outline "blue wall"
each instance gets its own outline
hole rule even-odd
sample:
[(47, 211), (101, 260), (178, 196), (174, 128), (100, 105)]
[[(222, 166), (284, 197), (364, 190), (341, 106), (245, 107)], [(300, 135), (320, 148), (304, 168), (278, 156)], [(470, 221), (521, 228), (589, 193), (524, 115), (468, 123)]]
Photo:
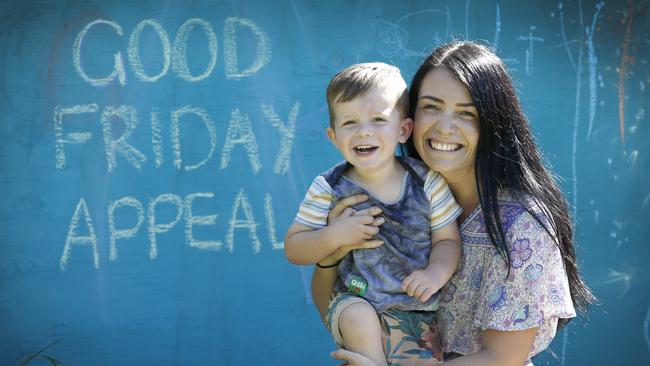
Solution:
[(62, 339), (44, 353), (71, 365), (333, 365), (326, 354), (334, 348), (308, 297), (311, 268), (289, 265), (282, 252), (282, 238), (312, 177), (341, 159), (323, 135), (328, 120), (323, 91), (332, 74), (351, 63), (380, 60), (398, 65), (409, 79), (428, 49), (453, 37), (486, 40), (494, 45), (512, 70), (536, 135), (575, 210), (580, 257), (586, 278), (600, 299), (587, 322), (575, 321), (551, 345), (558, 358), (545, 353), (536, 360), (540, 365), (625, 364), (650, 364), (649, 226), (650, 198), (649, 136), (650, 30), (647, 1), (532, 1), (420, 1), (396, 2), (303, 1), (69, 1), (5, 1), (0, 7), (0, 193), (0, 340), (2, 364), (15, 364), (52, 341)]

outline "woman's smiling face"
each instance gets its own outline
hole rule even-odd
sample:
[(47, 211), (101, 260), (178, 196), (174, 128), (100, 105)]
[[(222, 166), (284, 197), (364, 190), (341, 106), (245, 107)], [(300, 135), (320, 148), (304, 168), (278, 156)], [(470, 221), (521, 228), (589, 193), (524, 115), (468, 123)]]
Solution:
[(423, 79), (417, 102), (413, 135), (414, 144), (423, 161), (432, 169), (441, 173), (447, 179), (455, 177), (461, 177), (465, 174), (474, 174), (474, 167), (479, 136), (479, 118), (477, 110), (466, 87), (459, 81), (444, 67), (438, 67), (431, 70)]

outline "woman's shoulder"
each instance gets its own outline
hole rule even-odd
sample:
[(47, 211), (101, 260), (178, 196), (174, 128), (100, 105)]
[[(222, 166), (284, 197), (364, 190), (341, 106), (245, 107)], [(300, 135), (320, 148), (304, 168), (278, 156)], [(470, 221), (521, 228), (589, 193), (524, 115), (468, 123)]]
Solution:
[(499, 212), (504, 232), (507, 234), (513, 230), (522, 231), (529, 231), (536, 232), (540, 230), (544, 231), (553, 229), (550, 223), (550, 218), (547, 213), (548, 211), (542, 203), (534, 197), (526, 193), (512, 189), (503, 189), (498, 194), (498, 200)]

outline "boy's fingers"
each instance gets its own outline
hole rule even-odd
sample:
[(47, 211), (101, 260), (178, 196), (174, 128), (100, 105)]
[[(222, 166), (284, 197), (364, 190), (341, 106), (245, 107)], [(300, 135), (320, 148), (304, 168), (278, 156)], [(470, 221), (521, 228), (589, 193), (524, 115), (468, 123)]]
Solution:
[(385, 219), (382, 217), (378, 217), (380, 218), (376, 218), (373, 222), (372, 225), (376, 227), (381, 226), (384, 222), (385, 224)]
[(428, 288), (420, 295), (418, 300), (423, 303), (427, 301), (434, 293), (433, 289), (432, 288)]
[(373, 226), (367, 226), (365, 230), (365, 234), (368, 235), (372, 236), (371, 237), (375, 235), (379, 232), (379, 229), (377, 227)]

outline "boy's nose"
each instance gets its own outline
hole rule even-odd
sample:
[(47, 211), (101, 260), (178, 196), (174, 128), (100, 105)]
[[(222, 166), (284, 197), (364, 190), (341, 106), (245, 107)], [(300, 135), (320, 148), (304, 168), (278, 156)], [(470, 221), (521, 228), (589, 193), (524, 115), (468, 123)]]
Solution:
[(360, 137), (368, 137), (372, 135), (373, 134), (372, 130), (372, 126), (368, 124), (361, 124), (357, 130), (357, 135)]

